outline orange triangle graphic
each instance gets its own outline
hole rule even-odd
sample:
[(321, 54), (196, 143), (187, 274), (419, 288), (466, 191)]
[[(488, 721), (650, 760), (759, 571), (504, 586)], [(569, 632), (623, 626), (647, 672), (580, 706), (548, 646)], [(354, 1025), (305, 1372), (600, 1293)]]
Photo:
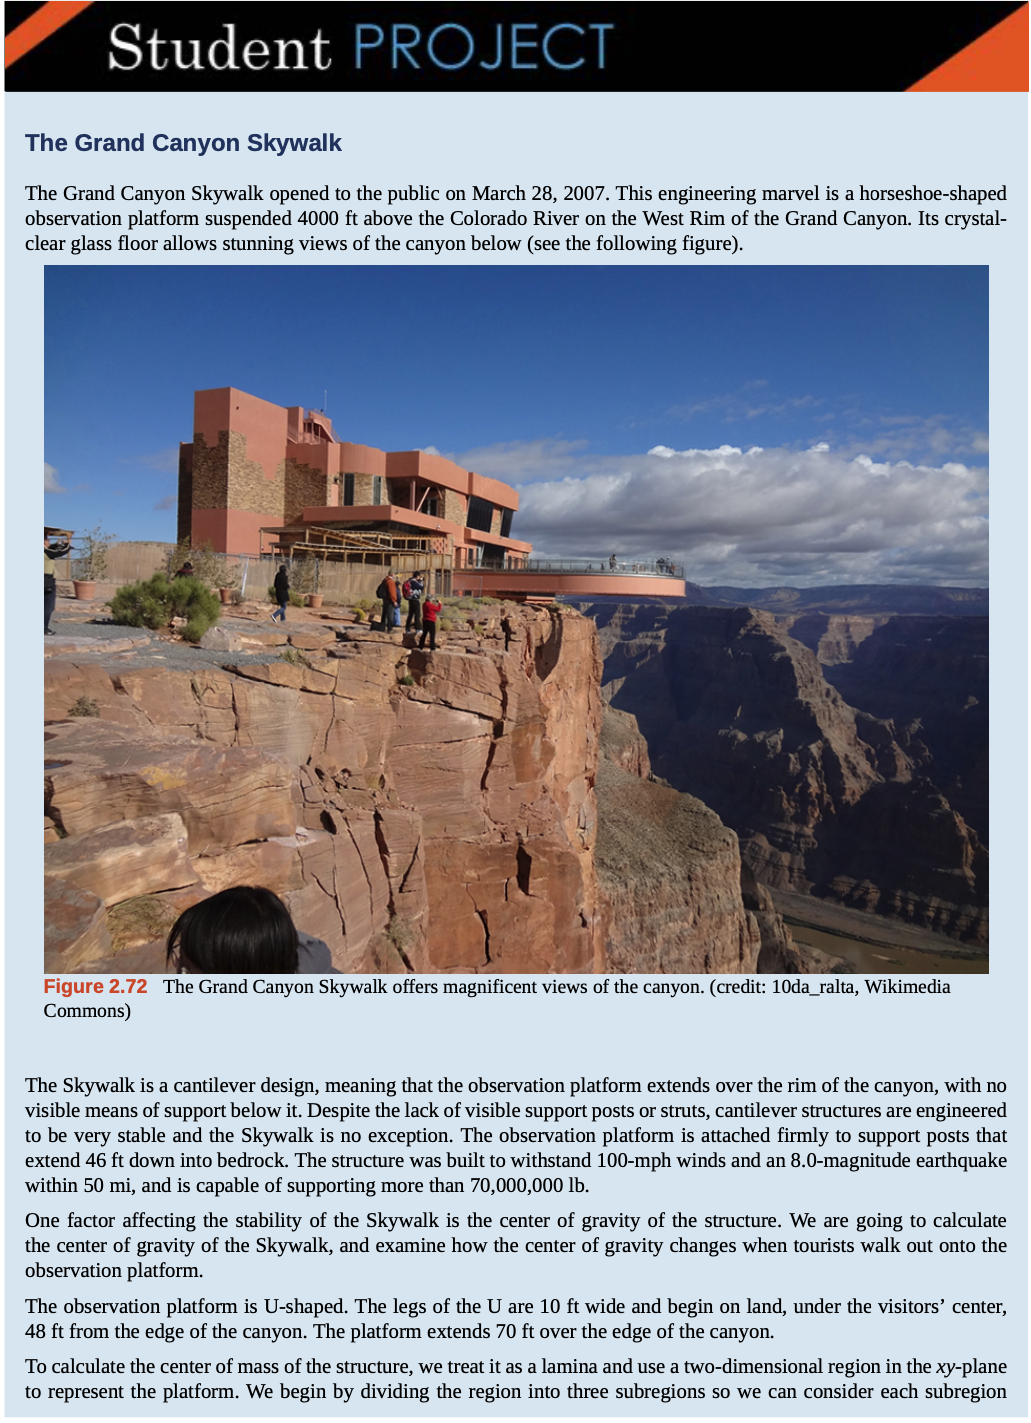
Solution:
[(92, 0), (51, 0), (42, 6), (5, 38), (5, 69), (36, 47), (88, 7)]
[(1029, 7), (1025, 4), (1021, 9), (994, 27), (910, 88), (910, 92), (1029, 92)]

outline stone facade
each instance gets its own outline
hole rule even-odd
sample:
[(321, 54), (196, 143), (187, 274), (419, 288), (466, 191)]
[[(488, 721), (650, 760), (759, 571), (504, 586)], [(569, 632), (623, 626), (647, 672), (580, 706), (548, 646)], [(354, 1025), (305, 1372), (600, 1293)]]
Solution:
[(291, 457), (278, 462), (273, 479), (268, 478), (261, 464), (247, 457), (247, 436), (235, 431), (219, 431), (217, 446), (208, 447), (200, 431), (194, 434), (191, 486), (192, 507), (199, 509), (237, 509), (275, 519), (297, 519), (305, 506), (324, 506), (329, 498), (326, 479), (321, 471)]
[(467, 501), (465, 497), (454, 491), (444, 488), (441, 492), (443, 499), (443, 508), (440, 513), (443, 520), (465, 526), (466, 519)]
[[(378, 477), (371, 474), (355, 473), (353, 477), (354, 483), (353, 505), (361, 507), (373, 505), (374, 501), (373, 494), (373, 480)], [(385, 485), (386, 481), (380, 478), (380, 487), (384, 491), (381, 497), (381, 502), (385, 502)]]
[(220, 509), (228, 507), (229, 479), (229, 432), (220, 430), (217, 444), (213, 447), (208, 446), (202, 433), (195, 431), (192, 452), (192, 507), (200, 509)]
[(319, 507), (327, 505), (330, 497), (327, 479), (323, 472), (299, 460), (288, 458), (285, 462), (283, 516), (288, 521), (298, 520), (304, 507)]

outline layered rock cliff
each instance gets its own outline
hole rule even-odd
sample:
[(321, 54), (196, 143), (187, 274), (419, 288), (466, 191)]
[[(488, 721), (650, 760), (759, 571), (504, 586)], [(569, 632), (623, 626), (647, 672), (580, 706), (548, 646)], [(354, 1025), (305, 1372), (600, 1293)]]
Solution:
[(850, 659), (828, 669), (825, 676), (851, 705), (882, 719), (890, 719), (899, 732), (922, 744), (922, 771), (986, 844), (988, 840), (988, 619), (984, 617), (922, 617), (898, 616), (884, 622), (856, 647)]
[(600, 920), (606, 970), (627, 973), (792, 973), (818, 971), (813, 958), (796, 946), (764, 887), (757, 884), (749, 867), (741, 861), (738, 839), (705, 804), (652, 776), (647, 745), (633, 716), (607, 705), (603, 716), (597, 790), (599, 826), (596, 861), (603, 908)]
[[(635, 714), (649, 746), (652, 764), (671, 784), (698, 797), (739, 833), (744, 858), (760, 884), (830, 897), (980, 944), (987, 941), (987, 859), (977, 836), (922, 773), (929, 754), (914, 723), (897, 731), (894, 721), (852, 708), (826, 680), (816, 654), (784, 631), (773, 614), (747, 609), (606, 606), (595, 607), (605, 661), (604, 696), (617, 707)], [(875, 628), (859, 645), (859, 653), (879, 635)]]
[[(601, 712), (599, 656), (594, 624), (572, 610), (505, 608), (433, 655), (403, 648), (388, 635), (351, 628), (338, 642), (331, 633), (295, 635), (291, 662), (270, 648), (268, 657), (186, 672), (93, 658), (52, 657), (46, 670), (47, 970), (85, 969), (210, 892), (236, 884), (260, 882), (284, 895), (299, 926), (330, 943), (335, 965), (345, 971), (590, 973), (594, 966), (598, 900), (593, 854), (596, 825), (594, 783)], [(124, 934), (116, 909), (129, 901), (140, 907), (141, 932)], [(68, 709), (80, 699), (92, 702), (100, 715), (69, 720)]]

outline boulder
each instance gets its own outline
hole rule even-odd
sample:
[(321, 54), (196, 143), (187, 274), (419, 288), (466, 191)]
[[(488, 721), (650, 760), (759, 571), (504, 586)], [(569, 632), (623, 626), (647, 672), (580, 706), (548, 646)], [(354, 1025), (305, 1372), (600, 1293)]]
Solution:
[(44, 847), (44, 871), (47, 876), (69, 880), (99, 897), (108, 907), (133, 897), (181, 888), (196, 882), (197, 877), (188, 857), (186, 829), (179, 814), (171, 813), (120, 821), (85, 834), (72, 834)]
[(190, 855), (292, 832), (296, 822), (293, 796), (294, 776), (286, 762), (268, 752), (128, 730), (100, 720), (63, 723), (49, 747), (54, 763), (45, 776), (45, 812), (70, 835), (86, 834), (119, 821), (178, 812), (187, 828)]
[(242, 650), (244, 645), (240, 635), (226, 628), (218, 626), (213, 626), (204, 633), (199, 642), (199, 646), (204, 650), (226, 652), (238, 652)]

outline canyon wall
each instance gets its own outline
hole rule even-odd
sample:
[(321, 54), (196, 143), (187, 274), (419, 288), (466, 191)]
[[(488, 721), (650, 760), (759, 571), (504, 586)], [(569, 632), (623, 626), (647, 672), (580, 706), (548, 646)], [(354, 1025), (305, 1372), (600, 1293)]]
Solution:
[[(898, 728), (892, 719), (854, 708), (829, 684), (814, 651), (787, 634), (774, 614), (743, 608), (600, 605), (594, 608), (605, 662), (603, 694), (613, 705), (636, 716), (649, 747), (652, 767), (675, 787), (698, 797), (739, 834), (743, 857), (760, 885), (816, 894), (980, 944), (987, 943), (987, 853), (972, 830), (923, 772), (929, 757), (916, 720)], [(934, 702), (934, 686), (919, 692), (919, 664), (907, 674), (915, 696)], [(856, 658), (889, 630), (873, 628), (856, 646)]]
[(678, 791), (651, 773), (648, 748), (633, 716), (607, 705), (603, 716), (597, 784), (599, 830), (595, 851), (603, 909), (600, 921), (604, 970), (625, 973), (693, 973), (712, 974), (793, 973), (817, 971), (814, 958), (795, 944), (765, 888), (757, 884), (748, 866), (742, 863), (737, 838), (701, 800)]
[(825, 676), (851, 705), (881, 719), (888, 720), (923, 747), (921, 770), (975, 830), (983, 843), (988, 844), (988, 619), (984, 617), (896, 617), (887, 620), (858, 645), (850, 660), (829, 668)]
[[(401, 646), (388, 635), (352, 627), (339, 642), (331, 633), (294, 634), (290, 662), (271, 646), (267, 658), (187, 671), (134, 665), (131, 651), (120, 658), (51, 657), (46, 666), (45, 833), (48, 971), (85, 969), (108, 961), (114, 949), (148, 955), (135, 961), (157, 971), (157, 943), (176, 913), (207, 894), (236, 884), (261, 882), (284, 896), (299, 927), (325, 940), (343, 972), (593, 972), (599, 907), (593, 853), (596, 828), (594, 781), (601, 714), (599, 654), (594, 625), (573, 610), (506, 607), (432, 655)], [(81, 699), (94, 703), (98, 715), (69, 719), (68, 710)], [(271, 634), (245, 639), (248, 650), (285, 639)]]

